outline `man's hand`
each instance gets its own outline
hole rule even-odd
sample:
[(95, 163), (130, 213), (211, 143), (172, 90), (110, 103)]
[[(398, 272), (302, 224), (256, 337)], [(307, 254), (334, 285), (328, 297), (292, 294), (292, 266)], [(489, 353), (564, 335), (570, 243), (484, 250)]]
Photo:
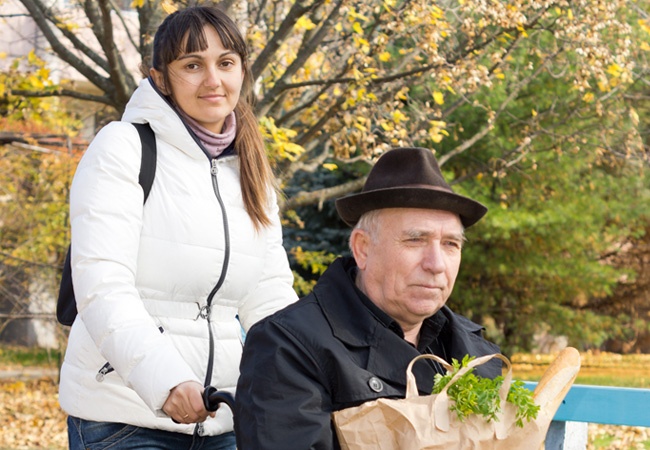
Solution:
[(200, 383), (193, 381), (188, 381), (180, 384), (173, 388), (163, 406), (163, 411), (172, 418), (175, 422), (184, 424), (199, 423), (205, 421), (208, 416), (214, 417), (216, 413), (207, 411), (204, 405), (202, 395), (204, 388)]

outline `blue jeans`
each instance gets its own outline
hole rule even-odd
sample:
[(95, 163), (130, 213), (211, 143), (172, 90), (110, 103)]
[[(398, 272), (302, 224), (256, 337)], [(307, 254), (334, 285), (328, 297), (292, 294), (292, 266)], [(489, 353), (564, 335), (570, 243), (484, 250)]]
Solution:
[(89, 421), (70, 416), (67, 421), (69, 445), (70, 450), (136, 449), (167, 450), (197, 450), (201, 449), (216, 450), (236, 450), (235, 433), (231, 432), (216, 436), (206, 436), (190, 435), (179, 433), (145, 428), (119, 423)]

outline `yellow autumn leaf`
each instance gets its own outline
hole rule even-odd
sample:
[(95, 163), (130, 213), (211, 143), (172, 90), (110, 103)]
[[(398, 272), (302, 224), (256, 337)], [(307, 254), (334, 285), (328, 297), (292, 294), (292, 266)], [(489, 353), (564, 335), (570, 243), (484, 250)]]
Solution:
[(49, 78), (50, 70), (44, 67), (42, 67), (36, 72), (38, 76), (44, 79), (48, 79)]
[(588, 92), (583, 96), (582, 100), (587, 103), (592, 103), (595, 97), (593, 93), (592, 92)]
[(35, 51), (33, 49), (28, 53), (27, 58), (27, 60), (29, 64), (36, 65), (37, 61), (38, 63), (38, 58), (36, 55)]
[(31, 87), (37, 89), (43, 88), (44, 86), (42, 82), (39, 78), (34, 75), (31, 75), (27, 77), (27, 79)]
[(392, 115), (393, 120), (397, 123), (398, 123), (406, 119), (406, 116), (400, 111), (399, 110), (395, 110)]
[(444, 18), (444, 12), (438, 7), (434, 5), (433, 4), (432, 9), (430, 15), (434, 20), (433, 24), (437, 20)]
[(353, 31), (358, 34), (362, 35), (363, 33), (363, 31), (361, 26), (358, 21), (353, 24)]
[(621, 76), (622, 72), (622, 68), (617, 64), (612, 64), (607, 68), (607, 72), (611, 75), (616, 78)]
[(164, 0), (161, 5), (163, 10), (168, 14), (171, 14), (177, 11), (177, 6), (170, 1), (168, 0)]
[(380, 124), (381, 128), (385, 131), (390, 131), (395, 128), (394, 127), (393, 125), (387, 122), (383, 121)]
[(639, 118), (638, 114), (634, 108), (631, 108), (630, 111), (629, 116), (630, 114), (630, 118), (634, 126), (638, 126), (639, 122)]
[(407, 98), (406, 92), (404, 91), (400, 91), (395, 95), (395, 99), (398, 100), (406, 100)]
[(380, 52), (379, 57), (380, 61), (385, 62), (389, 61), (391, 58), (391, 54), (388, 52), (386, 51), (381, 53)]
[(306, 16), (301, 16), (296, 23), (296, 27), (299, 29), (304, 30), (310, 30), (316, 27), (316, 25)]
[(321, 166), (324, 168), (328, 170), (333, 171), (338, 169), (338, 165), (333, 163), (325, 163)]
[(443, 92), (435, 91), (433, 94), (433, 98), (436, 104), (440, 105), (444, 104), (444, 95), (441, 93)]

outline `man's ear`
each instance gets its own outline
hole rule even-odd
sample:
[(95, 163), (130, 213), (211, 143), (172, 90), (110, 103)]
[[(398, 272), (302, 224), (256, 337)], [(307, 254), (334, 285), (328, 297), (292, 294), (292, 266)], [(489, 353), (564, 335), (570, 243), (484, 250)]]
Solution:
[(350, 238), (350, 247), (353, 254), (355, 260), (360, 270), (364, 270), (366, 266), (368, 248), (370, 243), (370, 237), (368, 233), (364, 230), (357, 228), (352, 230)]
[(156, 85), (156, 86), (163, 94), (168, 95), (169, 95), (169, 93), (166, 88), (164, 80), (164, 77), (162, 73), (154, 68), (150, 68), (150, 75)]

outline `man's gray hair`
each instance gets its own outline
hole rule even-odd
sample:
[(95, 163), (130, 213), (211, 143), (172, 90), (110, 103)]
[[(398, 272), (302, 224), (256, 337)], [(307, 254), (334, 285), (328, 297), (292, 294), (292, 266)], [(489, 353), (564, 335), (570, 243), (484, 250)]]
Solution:
[[(376, 243), (377, 236), (377, 232), (379, 225), (379, 215), (382, 209), (376, 209), (363, 214), (357, 223), (354, 227), (354, 229), (359, 229), (365, 231), (369, 235), (370, 239), (373, 243)], [(351, 248), (351, 242), (349, 241), (350, 250)]]

